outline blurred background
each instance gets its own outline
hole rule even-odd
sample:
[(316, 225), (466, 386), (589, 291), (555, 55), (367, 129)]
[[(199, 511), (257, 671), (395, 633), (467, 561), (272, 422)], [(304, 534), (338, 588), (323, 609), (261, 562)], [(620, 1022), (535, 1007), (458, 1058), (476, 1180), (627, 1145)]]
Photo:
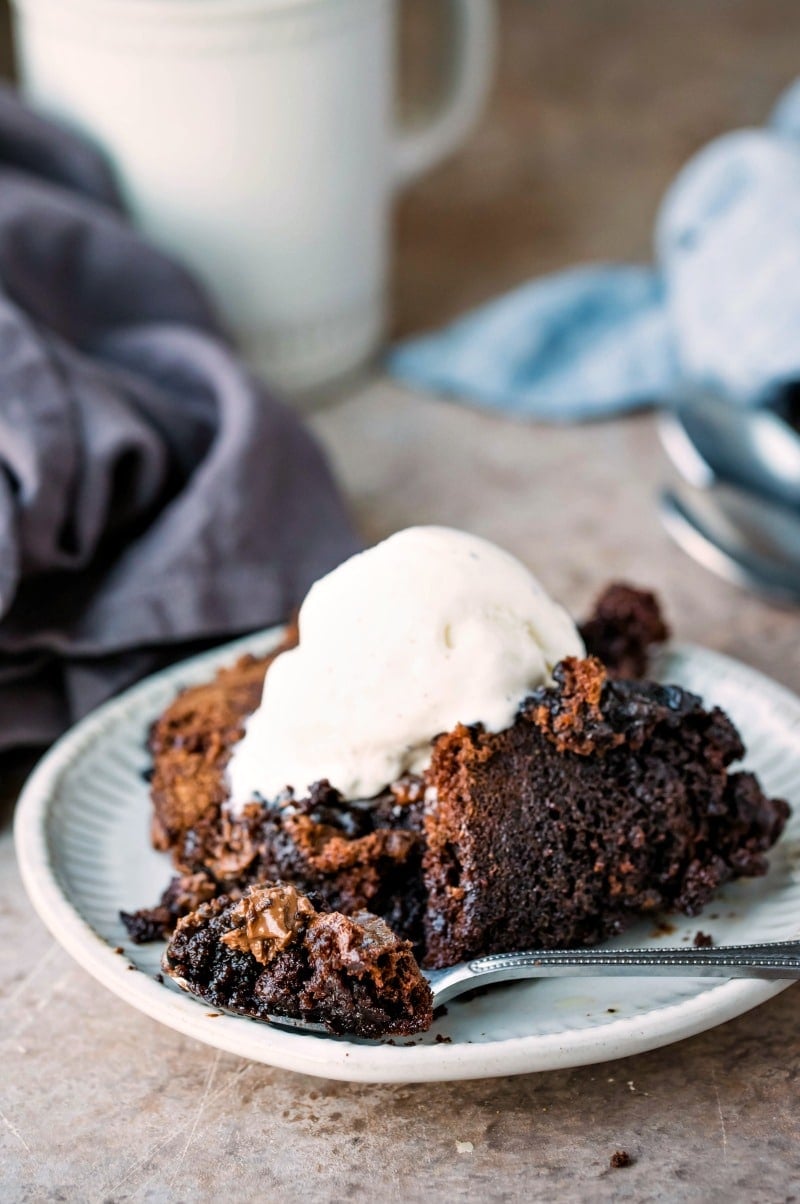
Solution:
[[(800, 4), (789, 0), (498, 0), (500, 35), (498, 71), (492, 101), (474, 136), (456, 157), (411, 188), (398, 202), (396, 256), (393, 284), (393, 330), (397, 335), (435, 325), (476, 303), (547, 270), (590, 259), (649, 259), (653, 218), (665, 188), (691, 153), (720, 132), (764, 121), (777, 95), (800, 71)], [(410, 106), (423, 107), (436, 77), (442, 39), (430, 35), (443, 20), (442, 0), (401, 0), (403, 95)], [(0, 3), (0, 69), (6, 77), (13, 72), (7, 0)]]
[[(399, 204), (395, 318), (399, 332), (439, 323), (468, 306), (542, 272), (584, 259), (650, 259), (653, 219), (662, 194), (685, 159), (712, 137), (729, 129), (763, 122), (778, 94), (800, 70), (800, 6), (792, 0), (540, 0), (499, 0), (500, 26), (499, 64), (493, 100), (477, 132), (459, 156), (416, 186)], [(413, 47), (414, 91), (424, 86), (425, 25), (430, 19), (431, 0), (408, 0), (405, 43)]]
[[(456, 158), (416, 186), (399, 204), (395, 317), (399, 332), (435, 324), (518, 282), (574, 261), (597, 259), (650, 259), (653, 219), (663, 192), (687, 158), (709, 139), (729, 129), (763, 122), (778, 94), (800, 71), (800, 6), (792, 0), (668, 0), (499, 0), (500, 34), (498, 73), (492, 102), (475, 135)], [(416, 95), (432, 73), (423, 50), (434, 42), (423, 31), (436, 5), (429, 0), (406, 0), (406, 66), (414, 71), (413, 90)]]

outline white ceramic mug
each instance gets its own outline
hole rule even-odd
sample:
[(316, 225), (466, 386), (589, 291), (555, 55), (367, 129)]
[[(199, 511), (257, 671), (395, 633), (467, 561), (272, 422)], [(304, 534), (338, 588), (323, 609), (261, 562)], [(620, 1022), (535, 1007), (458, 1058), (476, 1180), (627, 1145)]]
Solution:
[(422, 127), (393, 132), (395, 0), (14, 0), (17, 56), (24, 89), (36, 104), (91, 135), (110, 155), (134, 217), (159, 243), (181, 256), (210, 287), (254, 367), (285, 387), (303, 390), (336, 377), (364, 361), (379, 344), (384, 324), (392, 191), (427, 170), (461, 143), (481, 110), (490, 81), (493, 50), (493, 0), (450, 0), (451, 86), (439, 109)]

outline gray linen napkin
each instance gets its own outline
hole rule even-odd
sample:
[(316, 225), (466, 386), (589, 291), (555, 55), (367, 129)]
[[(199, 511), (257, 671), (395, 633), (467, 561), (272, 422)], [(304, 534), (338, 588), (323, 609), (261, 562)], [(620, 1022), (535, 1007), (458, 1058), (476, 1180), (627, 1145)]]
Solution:
[(357, 541), (323, 455), (307, 430), (244, 369), (227, 342), (205, 295), (183, 269), (147, 243), (127, 224), (112, 177), (102, 159), (82, 139), (26, 110), (10, 90), (0, 90), (0, 749), (49, 741), (75, 719), (140, 676), (199, 646), (286, 619), (314, 580), (357, 549)]

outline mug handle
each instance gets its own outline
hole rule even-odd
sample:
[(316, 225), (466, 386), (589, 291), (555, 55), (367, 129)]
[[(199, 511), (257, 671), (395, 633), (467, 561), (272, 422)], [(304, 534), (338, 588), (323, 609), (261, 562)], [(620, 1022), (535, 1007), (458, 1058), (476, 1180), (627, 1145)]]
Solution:
[(492, 80), (495, 51), (496, 29), (494, 0), (449, 0), (448, 13), (451, 30), (447, 38), (451, 49), (451, 84), (447, 94), (429, 120), (397, 134), (394, 151), (394, 183), (397, 188), (404, 187), (456, 150), (468, 136), (483, 110)]

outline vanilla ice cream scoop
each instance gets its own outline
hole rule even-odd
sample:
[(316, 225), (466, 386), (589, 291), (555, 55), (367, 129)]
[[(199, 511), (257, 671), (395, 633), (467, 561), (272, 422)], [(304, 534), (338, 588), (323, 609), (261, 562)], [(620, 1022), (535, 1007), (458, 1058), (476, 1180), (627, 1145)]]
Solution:
[(566, 611), (547, 595), (535, 577), (514, 557), (481, 538), (442, 527), (408, 528), (342, 564), (312, 587), (299, 613), (299, 646), (282, 654), (269, 668), (262, 698), (229, 762), (230, 806), (235, 813), (256, 794), (270, 802), (289, 787), (301, 797), (312, 783), (326, 777), (347, 799), (370, 799), (407, 771), (420, 772), (429, 762), (432, 738), (461, 724), (481, 723), (493, 733), (509, 727), (528, 692), (549, 680), (555, 663), (568, 655), (584, 655), (581, 637)]

